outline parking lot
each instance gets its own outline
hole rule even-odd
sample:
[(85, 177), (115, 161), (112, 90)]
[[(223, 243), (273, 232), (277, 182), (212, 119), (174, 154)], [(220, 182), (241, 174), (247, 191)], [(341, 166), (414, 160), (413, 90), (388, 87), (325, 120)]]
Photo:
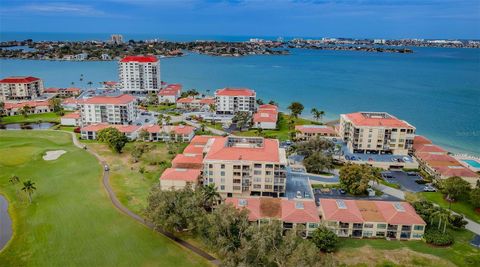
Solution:
[(345, 199), (366, 200), (375, 200), (394, 201), (398, 201), (399, 199), (393, 196), (386, 194), (384, 194), (380, 196), (353, 196), (341, 191), (339, 188), (326, 188), (322, 189), (314, 189), (314, 192), (315, 200), (318, 204), (321, 198), (332, 198)]
[(297, 194), (298, 194), (303, 198), (312, 199), (313, 197), (311, 189), (308, 182), (308, 177), (299, 175), (289, 172), (287, 173), (286, 192), (286, 197), (289, 199), (293, 199), (297, 198)]
[(384, 171), (383, 173), (382, 171), (382, 176), (387, 182), (397, 184), (401, 186), (401, 189), (412, 192), (421, 192), (425, 186), (424, 184), (419, 184), (414, 181), (423, 179), (421, 176), (416, 173), (409, 173), (402, 171)]

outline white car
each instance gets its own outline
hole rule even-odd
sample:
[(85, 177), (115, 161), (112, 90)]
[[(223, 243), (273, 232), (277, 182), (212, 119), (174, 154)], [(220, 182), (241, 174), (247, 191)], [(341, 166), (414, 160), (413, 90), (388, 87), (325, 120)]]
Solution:
[(436, 189), (434, 187), (430, 186), (428, 186), (428, 185), (424, 187), (423, 190), (425, 192), (436, 192)]
[(296, 195), (296, 199), (297, 198), (301, 199), (302, 198), (302, 194), (301, 191), (297, 191)]

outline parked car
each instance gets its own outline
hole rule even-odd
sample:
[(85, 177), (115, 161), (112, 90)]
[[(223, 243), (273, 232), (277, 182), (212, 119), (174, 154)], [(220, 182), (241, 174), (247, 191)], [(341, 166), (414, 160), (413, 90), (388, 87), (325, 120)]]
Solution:
[(107, 171), (109, 171), (109, 166), (105, 164), (104, 166), (104, 170)]
[(407, 172), (407, 175), (410, 176), (417, 176), (417, 173), (415, 172)]
[(343, 189), (339, 189), (340, 194), (346, 194), (346, 191)]
[(433, 187), (428, 185), (424, 187), (423, 190), (425, 192), (436, 192), (436, 189)]
[(297, 191), (296, 196), (296, 198), (300, 198), (298, 199), (302, 198), (302, 194), (301, 191)]

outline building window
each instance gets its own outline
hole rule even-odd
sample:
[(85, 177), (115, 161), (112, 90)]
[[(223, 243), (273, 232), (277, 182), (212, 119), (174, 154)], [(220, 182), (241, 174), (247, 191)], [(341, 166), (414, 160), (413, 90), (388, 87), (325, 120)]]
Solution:
[(261, 175), (262, 172), (258, 170), (255, 170), (254, 173), (254, 175)]
[(412, 238), (419, 238), (419, 239), (423, 237), (423, 234), (414, 233), (413, 235), (412, 233)]
[(221, 176), (225, 176), (225, 172), (223, 171), (221, 171), (220, 174)]
[(385, 237), (385, 232), (377, 232), (376, 235), (376, 237)]
[(221, 185), (220, 188), (220, 190), (225, 190), (225, 186), (223, 185)]
[(262, 168), (262, 164), (254, 164), (254, 168)]
[(318, 228), (318, 224), (316, 223), (309, 223), (308, 226), (310, 228)]
[(414, 225), (414, 230), (419, 231), (420, 231), (424, 230), (424, 226), (422, 225)]
[(258, 182), (257, 183), (261, 182), (261, 177), (254, 177), (254, 182)]
[(367, 224), (364, 224), (364, 228), (373, 228), (373, 224), (369, 223), (365, 223)]
[(225, 169), (225, 164), (221, 164), (221, 169)]
[(386, 229), (386, 226), (388, 225), (384, 224), (377, 224), (377, 229)]

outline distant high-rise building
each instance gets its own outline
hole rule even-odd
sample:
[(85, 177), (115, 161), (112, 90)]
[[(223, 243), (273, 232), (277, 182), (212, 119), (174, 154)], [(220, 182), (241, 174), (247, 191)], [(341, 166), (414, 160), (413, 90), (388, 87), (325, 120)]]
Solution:
[(0, 80), (0, 101), (11, 100), (19, 100), (34, 99), (38, 97), (43, 94), (44, 89), (42, 80), (38, 78), (34, 77), (8, 77)]
[(138, 93), (142, 94), (151, 93), (157, 93), (161, 89), (160, 70), (160, 61), (154, 56), (128, 56), (119, 61), (119, 78), (121, 85), (120, 89), (128, 93)]
[(119, 34), (112, 34), (111, 37), (111, 42), (115, 44), (122, 44), (123, 42), (123, 36)]
[(222, 88), (224, 89), (219, 89), (215, 92), (216, 106), (216, 114), (229, 114), (233, 115), (240, 111), (244, 111), (252, 113), (256, 111), (256, 94), (253, 90), (245, 88)]

